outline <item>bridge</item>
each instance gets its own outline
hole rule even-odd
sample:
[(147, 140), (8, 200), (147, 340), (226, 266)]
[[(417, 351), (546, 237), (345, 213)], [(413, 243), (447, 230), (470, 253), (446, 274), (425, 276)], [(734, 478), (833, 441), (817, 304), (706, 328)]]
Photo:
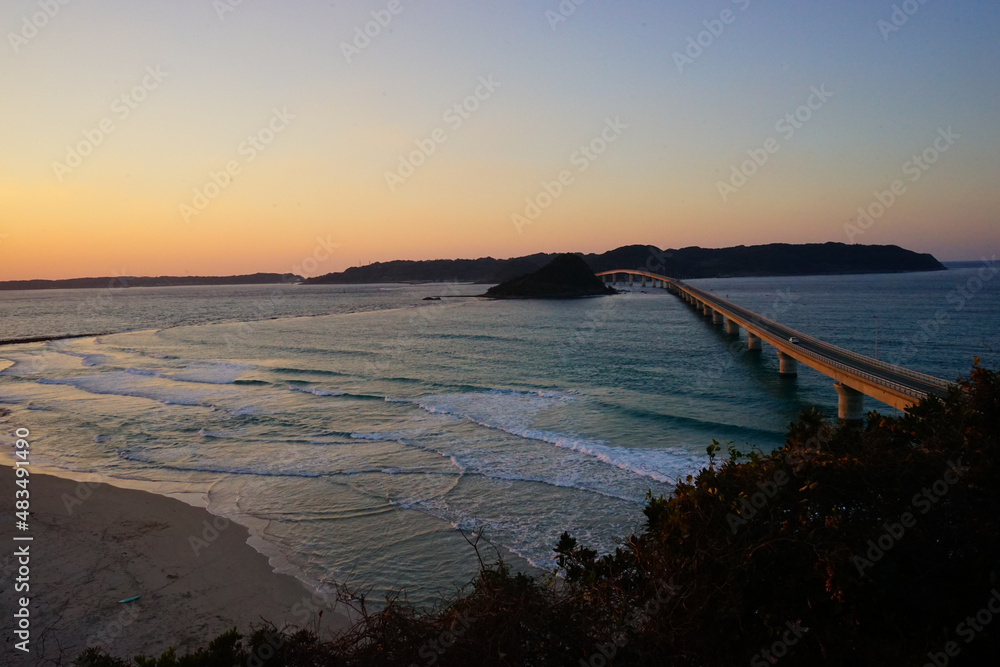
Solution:
[(741, 328), (746, 331), (748, 350), (755, 352), (762, 351), (764, 341), (778, 352), (779, 374), (789, 377), (797, 375), (799, 362), (833, 379), (838, 396), (838, 417), (844, 422), (861, 422), (864, 418), (864, 395), (903, 411), (930, 395), (945, 396), (951, 384), (945, 380), (897, 366), (838, 347), (761, 316), (736, 304), (676, 279), (644, 271), (619, 269), (595, 274), (609, 284), (639, 285), (665, 289), (683, 300), (715, 325), (724, 325), (727, 335), (738, 336)]

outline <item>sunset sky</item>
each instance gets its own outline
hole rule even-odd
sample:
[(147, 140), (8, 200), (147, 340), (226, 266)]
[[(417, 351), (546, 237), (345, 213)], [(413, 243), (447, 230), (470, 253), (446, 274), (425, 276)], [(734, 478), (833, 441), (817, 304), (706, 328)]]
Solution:
[[(0, 7), (0, 83), (0, 280), (100, 275), (225, 274), (289, 270), (316, 256), (311, 276), (377, 260), (520, 255), (540, 251), (602, 251), (634, 242), (670, 247), (830, 241), (895, 244), (948, 259), (976, 259), (1000, 252), (1000, 6), (980, 0), (942, 2), (847, 0), (835, 3), (747, 0), (685, 2), (573, 0), (351, 0), (161, 0), (5, 0)], [(883, 213), (865, 229), (857, 226), (859, 207)]]

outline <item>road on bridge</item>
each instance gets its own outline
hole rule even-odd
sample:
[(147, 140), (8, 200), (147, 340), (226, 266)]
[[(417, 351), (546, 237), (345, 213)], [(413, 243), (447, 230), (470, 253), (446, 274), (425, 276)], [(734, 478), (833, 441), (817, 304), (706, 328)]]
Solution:
[(831, 362), (847, 367), (851, 371), (857, 371), (923, 394), (941, 396), (947, 393), (949, 382), (879, 362), (847, 351), (804, 334), (784, 325), (763, 318), (752, 311), (720, 298), (708, 292), (676, 280), (670, 280), (675, 286), (688, 292), (725, 315), (728, 310), (736, 317), (744, 320), (755, 328), (783, 341), (788, 341), (793, 336), (799, 341), (795, 346), (808, 356), (814, 357), (818, 363)]

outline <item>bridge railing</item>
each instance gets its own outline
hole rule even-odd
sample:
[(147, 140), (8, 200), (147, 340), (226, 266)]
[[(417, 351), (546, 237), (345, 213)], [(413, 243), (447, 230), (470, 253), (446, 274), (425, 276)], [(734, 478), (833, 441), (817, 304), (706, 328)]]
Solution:
[[(822, 355), (823, 363), (843, 371), (848, 374), (908, 396), (918, 399), (926, 398), (927, 394), (918, 390), (910, 388), (882, 377), (859, 369)], [(748, 319), (759, 325), (766, 324), (776, 324), (772, 321), (758, 315)], [(841, 350), (822, 341), (796, 331), (796, 334), (815, 343)], [(851, 357), (859, 357), (863, 360), (867, 359), (862, 355), (856, 355), (852, 354)]]
[(893, 390), (899, 393), (911, 396), (917, 399), (923, 399), (927, 397), (926, 393), (899, 384), (886, 379), (857, 369), (837, 361), (826, 359), (825, 363), (838, 368), (846, 372), (851, 375), (857, 376), (870, 382)]
[(839, 353), (849, 357), (866, 363), (870, 365), (885, 369), (901, 375), (939, 387), (946, 390), (952, 383), (946, 381), (942, 379), (876, 359), (852, 351), (815, 338), (806, 334), (800, 334), (805, 338), (815, 343), (820, 344), (835, 350)]
[[(710, 302), (716, 302), (724, 307), (740, 313), (742, 317), (758, 325), (780, 327), (792, 332), (798, 337), (869, 365), (884, 369), (903, 376), (946, 390), (952, 383), (942, 379), (869, 357), (834, 345), (798, 331), (774, 321), (770, 320), (708, 292), (682, 283), (678, 281), (669, 281), (698, 297)], [(872, 375), (826, 358), (828, 363), (842, 367), (853, 373), (861, 375)], [(899, 387), (903, 386), (888, 380), (882, 380), (878, 383)], [(908, 390), (904, 392), (910, 395), (926, 396), (923, 392)]]
[[(837, 353), (875, 367), (943, 389), (950, 387), (952, 383), (936, 377), (882, 361), (832, 344), (763, 317), (751, 311), (703, 290), (686, 284), (679, 280), (645, 271), (635, 270), (617, 270), (604, 272), (597, 275), (631, 274), (661, 280), (706, 301), (715, 303), (740, 314), (740, 317), (761, 326), (772, 326), (781, 328), (793, 333), (800, 338)], [(853, 368), (824, 356), (825, 361), (859, 375), (875, 376)], [(880, 384), (892, 385), (899, 388), (903, 386), (888, 380), (880, 380)], [(915, 390), (904, 391), (910, 396), (914, 391), (921, 396), (925, 395)]]

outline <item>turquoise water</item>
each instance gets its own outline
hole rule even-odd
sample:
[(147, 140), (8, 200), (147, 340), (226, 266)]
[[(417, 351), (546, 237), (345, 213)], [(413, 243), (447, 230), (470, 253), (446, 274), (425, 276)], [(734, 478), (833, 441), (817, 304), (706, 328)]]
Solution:
[[(35, 462), (55, 468), (153, 483), (164, 490), (194, 490), (207, 494), (210, 511), (249, 522), (288, 566), (309, 582), (404, 588), (412, 601), (428, 602), (471, 579), (477, 560), (458, 530), (482, 529), (497, 551), (518, 568), (535, 571), (553, 568), (552, 547), (565, 529), (599, 550), (612, 550), (620, 538), (641, 527), (645, 493), (669, 493), (674, 480), (706, 464), (705, 447), (714, 439), (767, 449), (781, 445), (784, 429), (802, 408), (814, 406), (835, 415), (833, 381), (804, 368), (796, 380), (779, 378), (774, 350), (751, 356), (673, 296), (650, 288), (608, 298), (558, 302), (493, 302), (463, 297), (425, 303), (424, 295), (478, 295), (482, 286), (407, 286), (180, 288), (0, 293), (0, 338), (131, 329), (128, 333), (0, 348), (0, 406), (12, 411), (13, 423), (32, 429)], [(877, 333), (879, 357), (950, 379), (968, 372), (973, 355), (999, 366), (1000, 279), (981, 279), (975, 292), (975, 268), (928, 274), (708, 280), (693, 283), (841, 346), (874, 356)]]

